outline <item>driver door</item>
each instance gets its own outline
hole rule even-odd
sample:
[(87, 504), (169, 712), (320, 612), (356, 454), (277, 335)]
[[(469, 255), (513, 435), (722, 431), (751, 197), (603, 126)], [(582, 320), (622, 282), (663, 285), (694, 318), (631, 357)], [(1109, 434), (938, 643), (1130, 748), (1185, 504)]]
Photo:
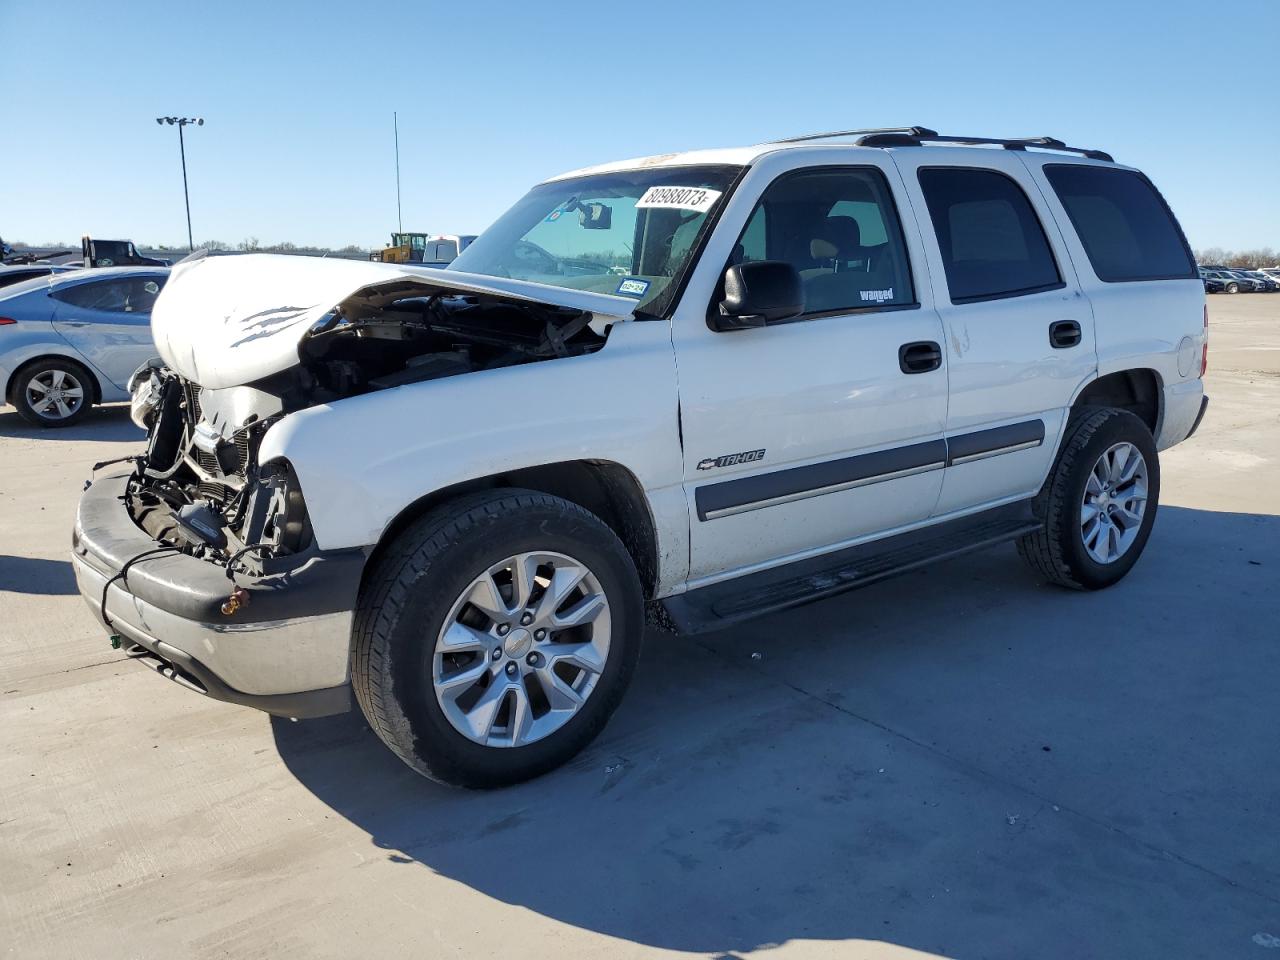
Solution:
[[(741, 228), (720, 224), (737, 242), (707, 245), (706, 265), (722, 274), (727, 261), (780, 260), (791, 263), (801, 275), (805, 296), (803, 316), (763, 328), (718, 332), (707, 326), (706, 305), (686, 295), (672, 325), (679, 377), (685, 464), (684, 481), (691, 512), (690, 587), (887, 534), (928, 519), (938, 498), (946, 456), (943, 436), (948, 407), (942, 324), (931, 302), (920, 243), (900, 229), (901, 181), (892, 165), (873, 161), (859, 166), (815, 166), (773, 174)], [(761, 164), (751, 175), (758, 183), (769, 167)], [(710, 298), (713, 309), (723, 294), (718, 289)]]

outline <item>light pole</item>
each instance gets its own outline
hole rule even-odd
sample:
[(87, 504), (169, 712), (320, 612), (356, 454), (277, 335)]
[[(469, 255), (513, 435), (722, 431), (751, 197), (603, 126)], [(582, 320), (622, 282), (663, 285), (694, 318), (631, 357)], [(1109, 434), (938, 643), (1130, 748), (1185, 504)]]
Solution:
[(180, 151), (182, 164), (184, 191), (188, 229), (189, 250), (194, 251), (191, 224), (189, 198), (185, 161), (185, 148), (183, 134), (183, 129), (186, 125), (193, 124), (201, 127), (204, 122), (204, 118), (192, 118), (170, 116), (156, 118), (157, 124), (167, 124), (179, 126)]

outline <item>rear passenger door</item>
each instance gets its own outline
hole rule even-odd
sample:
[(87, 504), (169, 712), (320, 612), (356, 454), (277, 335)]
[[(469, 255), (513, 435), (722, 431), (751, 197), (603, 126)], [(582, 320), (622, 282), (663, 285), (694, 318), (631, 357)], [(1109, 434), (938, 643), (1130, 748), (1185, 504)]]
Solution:
[(1161, 445), (1182, 440), (1199, 410), (1201, 365), (1205, 331), (1205, 293), (1189, 245), (1163, 197), (1143, 173), (1091, 160), (1066, 159), (1049, 154), (1028, 154), (1025, 158), (1057, 218), (1067, 227), (1067, 245), (1098, 324), (1097, 347), (1099, 377), (1136, 368), (1154, 370), (1164, 391), (1156, 438)]
[(1041, 194), (1018, 157), (1005, 151), (961, 147), (893, 151), (925, 236), (936, 304), (944, 325), (950, 377), (947, 424), (948, 464), (935, 514), (939, 516), (1029, 496), (1038, 490), (1051, 464), (1068, 409), (1080, 385), (1093, 376), (1097, 366), (1093, 318), (1089, 302), (1081, 291), (1061, 234)]

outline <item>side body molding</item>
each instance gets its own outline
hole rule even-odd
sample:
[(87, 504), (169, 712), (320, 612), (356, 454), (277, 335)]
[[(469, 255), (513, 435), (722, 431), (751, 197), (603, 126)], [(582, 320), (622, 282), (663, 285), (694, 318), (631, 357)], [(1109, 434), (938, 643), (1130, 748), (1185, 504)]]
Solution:
[(1044, 442), (1046, 432), (1043, 420), (1034, 419), (932, 441), (914, 444), (699, 486), (694, 492), (698, 519), (706, 521), (775, 505), (961, 464), (1039, 446)]

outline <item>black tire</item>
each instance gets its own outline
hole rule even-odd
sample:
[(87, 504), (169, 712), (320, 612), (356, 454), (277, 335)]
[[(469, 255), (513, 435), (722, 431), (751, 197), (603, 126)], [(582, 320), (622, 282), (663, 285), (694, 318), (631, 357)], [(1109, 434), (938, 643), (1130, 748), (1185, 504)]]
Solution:
[(1238, 284), (1233, 282), (1226, 285), (1225, 292), (1229, 294), (1235, 294), (1239, 292), (1239, 288)]
[[(1044, 528), (1017, 541), (1018, 552), (1034, 571), (1050, 582), (1068, 588), (1084, 590), (1102, 589), (1119, 581), (1130, 571), (1145, 547), (1158, 509), (1160, 478), (1158, 455), (1150, 430), (1142, 420), (1130, 412), (1112, 408), (1093, 408), (1082, 413), (1071, 423), (1057, 461), (1035, 502), (1036, 514), (1044, 519)], [(1121, 441), (1134, 444), (1146, 462), (1148, 493), (1145, 511), (1135, 539), (1120, 557), (1104, 565), (1089, 555), (1081, 534), (1081, 506), (1089, 475), (1103, 453)]]
[[(351, 666), (352, 686), (372, 730), (411, 768), (437, 782), (475, 788), (500, 786), (533, 778), (566, 762), (597, 737), (618, 705), (633, 675), (640, 650), (644, 621), (644, 607), (639, 579), (632, 558), (614, 532), (596, 516), (570, 501), (537, 492), (507, 489), (474, 494), (442, 505), (411, 525), (390, 544), (368, 576), (356, 610)], [(593, 690), (575, 715), (558, 730), (541, 739), (519, 747), (490, 747), (468, 739), (449, 722), (436, 697), (431, 677), (436, 638), (457, 597), (487, 568), (521, 552), (551, 551), (569, 554), (588, 567), (598, 580), (609, 603), (611, 628), (608, 658)]]
[[(58, 428), (70, 426), (80, 421), (93, 406), (96, 392), (96, 382), (84, 366), (70, 359), (61, 357), (52, 357), (33, 362), (19, 369), (11, 379), (9, 401), (26, 421), (34, 425), (47, 428)], [(73, 379), (81, 391), (80, 403), (65, 417), (52, 417), (41, 413), (33, 406), (27, 388), (32, 379), (47, 373), (60, 372)]]

